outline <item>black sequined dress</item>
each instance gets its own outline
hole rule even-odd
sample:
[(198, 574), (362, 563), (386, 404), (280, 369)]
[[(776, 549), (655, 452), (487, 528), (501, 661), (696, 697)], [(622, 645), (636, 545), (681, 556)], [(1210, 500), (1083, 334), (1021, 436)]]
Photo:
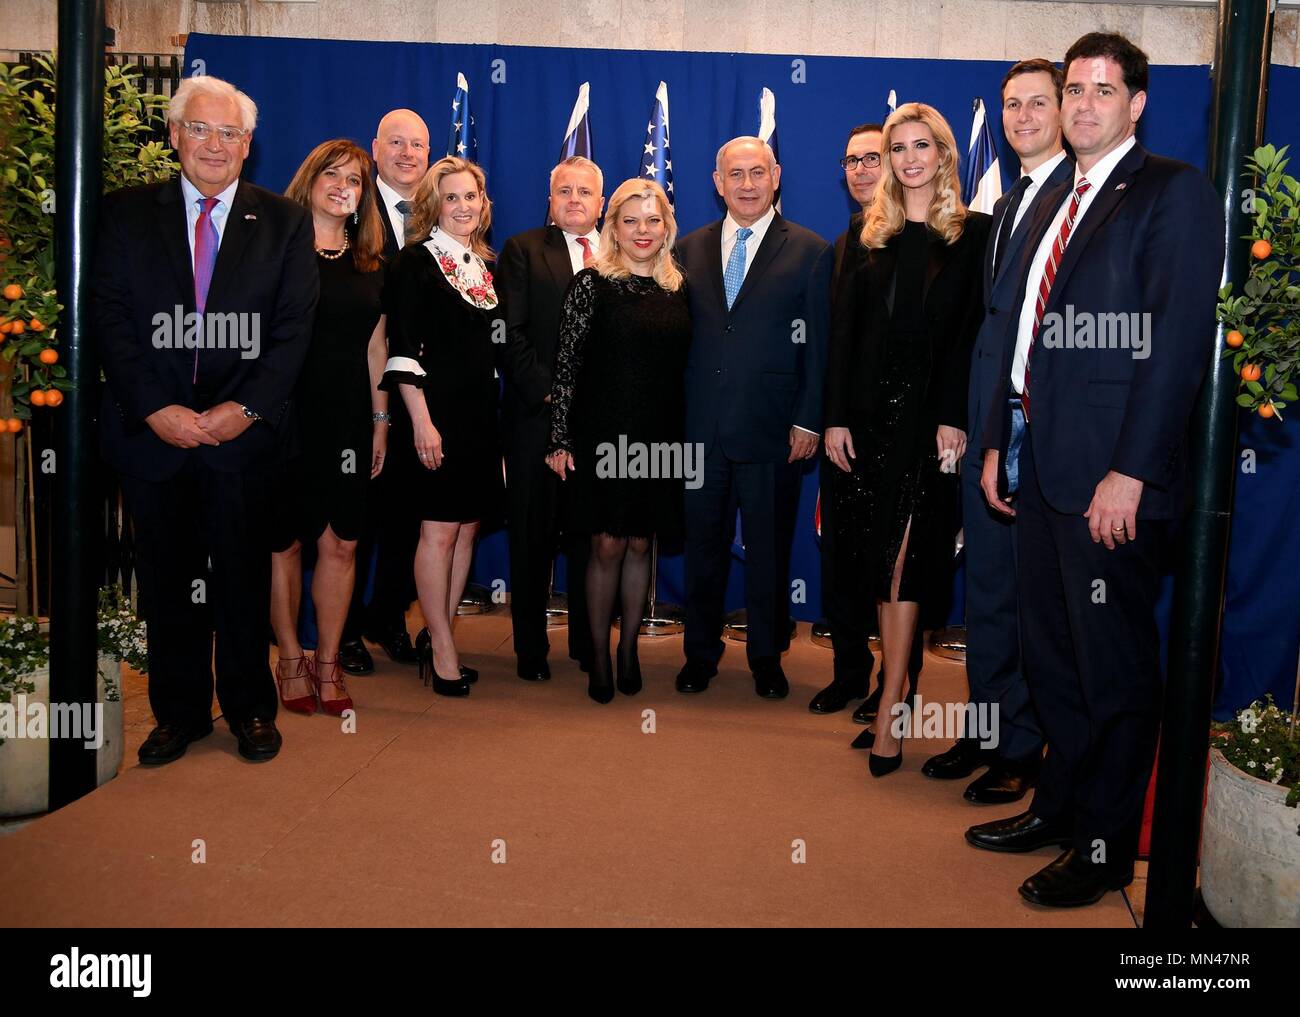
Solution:
[(574, 276), (563, 307), (552, 391), (552, 430), (548, 453), (560, 449), (573, 453), (575, 468), (563, 485), (566, 525), (570, 532), (605, 533), (615, 536), (653, 536), (670, 544), (680, 540), (684, 485), (681, 469), (663, 469), (675, 463), (702, 469), (703, 462), (673, 457), (684, 456), (684, 365), (690, 340), (690, 317), (685, 285), (674, 293), (662, 289), (653, 278), (608, 279), (589, 268)]

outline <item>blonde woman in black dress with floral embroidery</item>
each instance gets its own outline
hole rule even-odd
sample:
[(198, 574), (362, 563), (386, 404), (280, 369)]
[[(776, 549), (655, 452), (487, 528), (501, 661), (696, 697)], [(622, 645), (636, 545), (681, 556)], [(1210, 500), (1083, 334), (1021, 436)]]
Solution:
[(588, 693), (597, 702), (608, 703), (614, 694), (610, 657), (610, 631), (616, 600), (621, 610), (617, 689), (634, 695), (642, 686), (636, 645), (650, 582), (650, 544), (653, 537), (670, 540), (680, 538), (685, 477), (641, 470), (616, 460), (618, 449), (676, 449), (687, 464), (684, 446), (684, 373), (691, 326), (684, 276), (671, 255), (678, 231), (672, 209), (660, 185), (639, 178), (623, 182), (611, 197), (596, 259), (573, 278), (563, 306), (552, 390), (552, 431), (548, 464), (566, 482), (569, 532), (591, 534), (591, 552), (585, 578), (593, 651)]
[(388, 273), (385, 296), (389, 333), (389, 357), (381, 388), (399, 393), (412, 419), (414, 447), (390, 450), (390, 468), (406, 469), (422, 522), (414, 576), (427, 628), (416, 639), (422, 671), (439, 694), (465, 696), (477, 674), (461, 665), (451, 629), (466, 584), (480, 519), (499, 510), (503, 487), (492, 338), (493, 320), (501, 315), (487, 260), (493, 255), (484, 238), (492, 220), (483, 172), (477, 165), (449, 156), (431, 166), (414, 194), (406, 247), (396, 256)]

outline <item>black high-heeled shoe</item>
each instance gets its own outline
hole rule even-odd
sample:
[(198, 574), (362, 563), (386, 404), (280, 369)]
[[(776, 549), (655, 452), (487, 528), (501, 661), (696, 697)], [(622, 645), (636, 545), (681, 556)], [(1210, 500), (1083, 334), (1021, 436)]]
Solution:
[(605, 672), (606, 681), (602, 682), (598, 681), (596, 675), (596, 670), (593, 666), (592, 672), (588, 676), (588, 696), (597, 703), (606, 704), (614, 700), (615, 686), (608, 678), (611, 670), (611, 664), (607, 656)]
[(874, 732), (869, 728), (862, 731), (851, 743), (851, 748), (858, 749), (870, 749), (874, 743)]
[(616, 682), (617, 689), (620, 693), (630, 696), (638, 694), (644, 688), (638, 660), (634, 659), (630, 667), (625, 670), (622, 653), (618, 657), (618, 670)]
[(883, 756), (870, 752), (868, 756), (868, 763), (869, 771), (873, 777), (882, 777), (895, 771), (901, 766), (903, 754), (902, 747), (902, 738), (899, 738), (899, 751), (893, 756)]
[(460, 665), (460, 677), (469, 684), (473, 684), (477, 682), (479, 675), (478, 670), (464, 665)]
[(445, 679), (437, 674), (432, 657), (431, 638), (426, 628), (418, 634), (416, 641), (417, 660), (420, 678), (423, 684), (430, 685), (436, 694), (453, 697), (467, 696), (470, 691), (470, 682), (463, 677), (456, 679)]

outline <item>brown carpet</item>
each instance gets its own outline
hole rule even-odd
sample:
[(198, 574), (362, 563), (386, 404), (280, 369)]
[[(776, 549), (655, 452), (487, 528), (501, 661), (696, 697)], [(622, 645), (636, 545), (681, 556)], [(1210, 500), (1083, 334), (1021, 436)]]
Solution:
[[(968, 825), (1019, 811), (1021, 807), (979, 808), (961, 800), (962, 783), (928, 781), (918, 769), (944, 741), (907, 742), (902, 770), (879, 781), (868, 777), (865, 754), (847, 746), (860, 729), (848, 716), (814, 717), (805, 706), (829, 675), (830, 651), (809, 643), (806, 625), (783, 663), (793, 686), (789, 700), (768, 703), (755, 697), (740, 643), (729, 644), (720, 675), (705, 695), (681, 696), (671, 686), (681, 659), (681, 638), (642, 640), (645, 692), (601, 707), (585, 698), (585, 677), (563, 655), (564, 629), (552, 630), (554, 680), (536, 687), (514, 677), (507, 615), (463, 618), (457, 640), (482, 677), (467, 700), (448, 700), (420, 686), (414, 669), (393, 664), (378, 650), (376, 676), (349, 680), (358, 711), (356, 734), (344, 734), (336, 718), (279, 714), (286, 747), (275, 761), (256, 765), (242, 760), (224, 723), (177, 762), (155, 770), (138, 767), (134, 752), (152, 726), (141, 680), (127, 678), (127, 759), (118, 778), (80, 801), (0, 838), (0, 924), (65, 926), (388, 925), (772, 925), (1133, 927), (1124, 895), (1111, 894), (1095, 907), (1061, 912), (1027, 906), (1015, 891), (1021, 880), (1054, 857), (1054, 848), (1023, 856), (996, 855), (970, 848), (961, 836)], [(962, 667), (928, 655), (920, 691), (927, 700), (960, 700), (966, 695)], [(654, 733), (643, 733), (645, 710), (654, 711)], [(195, 840), (202, 840), (207, 860), (194, 862)], [(807, 861), (792, 861), (799, 840)]]

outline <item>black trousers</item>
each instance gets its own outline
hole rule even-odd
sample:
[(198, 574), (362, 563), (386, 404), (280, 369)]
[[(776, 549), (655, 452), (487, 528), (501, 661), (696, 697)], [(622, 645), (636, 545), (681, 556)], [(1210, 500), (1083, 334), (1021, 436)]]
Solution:
[[(554, 558), (559, 542), (561, 481), (546, 464), (543, 455), (530, 449), (506, 456), (508, 531), (512, 628), (515, 653), (519, 658), (545, 658), (550, 648), (546, 614)], [(567, 598), (569, 656), (575, 659), (591, 658), (591, 636), (587, 618), (585, 577), (591, 539), (583, 533), (563, 539), (568, 568)]]
[[(844, 497), (844, 486), (852, 481), (823, 454), (820, 468), (821, 498), (821, 521), (820, 552), (823, 613), (830, 625), (834, 661), (833, 680), (858, 688), (866, 688), (875, 663), (868, 641), (877, 626), (875, 601), (870, 589), (868, 571), (845, 559), (836, 536), (840, 528), (858, 525), (852, 514), (852, 499)], [(924, 657), (924, 634), (918, 622), (909, 656), (908, 675), (913, 684), (919, 679)], [(883, 669), (878, 678), (878, 684), (883, 684)]]
[(771, 462), (749, 463), (730, 460), (716, 441), (705, 457), (702, 486), (685, 491), (685, 587), (686, 593), (684, 646), (687, 659), (716, 664), (723, 653), (722, 633), (725, 597), (737, 508), (740, 513), (744, 555), (747, 626), (746, 654), (751, 666), (757, 661), (779, 656), (789, 646), (789, 566), (802, 463)]
[(1155, 607), (1160, 585), (1160, 557), (1170, 524), (1140, 519), (1136, 538), (1111, 550), (1091, 540), (1086, 518), (1057, 512), (1046, 503), (1038, 483), (1030, 424), (1020, 454), (1020, 503), (1016, 524), (1021, 585), (1020, 620), (1026, 678), (1048, 745), (1044, 768), (1029, 811), (1044, 819), (1064, 821), (1072, 827), (1074, 847), (1092, 857), (1103, 847), (1105, 862), (1125, 864), (1136, 857), (1144, 800), (1154, 761), (1160, 718), (1162, 686)]
[(203, 730), (211, 724), (215, 632), (216, 695), (226, 720), (232, 727), (251, 717), (274, 719), (278, 701), (269, 663), (270, 545), (267, 529), (271, 483), (269, 472), (222, 473), (206, 468), (194, 454), (178, 474), (162, 482), (122, 476), (122, 484), (133, 523), (142, 615), (148, 626), (148, 692), (156, 722)]

